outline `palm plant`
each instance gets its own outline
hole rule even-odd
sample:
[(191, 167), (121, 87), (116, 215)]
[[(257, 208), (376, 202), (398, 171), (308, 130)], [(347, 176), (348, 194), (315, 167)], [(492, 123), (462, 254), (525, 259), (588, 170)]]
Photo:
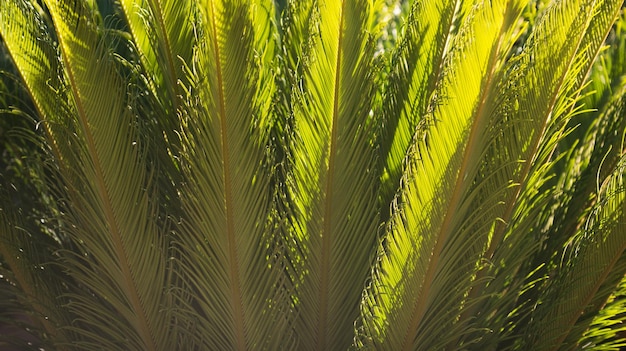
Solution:
[(0, 3), (2, 140), (4, 147), (0, 216), (1, 321), (23, 331), (2, 341), (20, 349), (76, 350), (279, 350), (379, 349), (384, 350), (617, 350), (626, 343), (626, 328), (621, 324), (626, 306), (626, 211), (624, 135), (626, 131), (626, 14), (622, 0), (387, 1), (157, 0), (4, 0)]

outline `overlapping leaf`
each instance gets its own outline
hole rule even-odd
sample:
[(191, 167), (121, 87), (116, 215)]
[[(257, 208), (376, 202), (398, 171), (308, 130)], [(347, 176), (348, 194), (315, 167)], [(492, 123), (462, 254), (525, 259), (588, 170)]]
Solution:
[[(468, 15), (454, 42), (439, 93), (444, 98), (430, 117), (428, 127), (419, 130), (415, 137), (398, 200), (399, 204), (390, 220), (387, 237), (380, 248), (380, 256), (374, 272), (372, 286), (367, 289), (363, 303), (363, 343), (372, 343), (379, 348), (400, 349), (415, 349), (422, 345), (440, 347), (449, 339), (441, 336), (463, 331), (453, 331), (451, 327), (457, 315), (465, 288), (471, 283), (471, 272), (477, 261), (487, 236), (484, 224), (497, 219), (494, 204), (471, 203), (476, 194), (472, 180), (481, 163), (482, 150), (487, 146), (486, 126), (499, 101), (498, 88), (502, 65), (512, 42), (516, 21), (521, 11), (521, 3), (492, 2), (477, 4)], [(478, 216), (468, 216), (469, 211), (477, 211)]]
[[(153, 286), (167, 286), (165, 271), (166, 239), (155, 223), (155, 207), (150, 198), (150, 176), (142, 162), (141, 141), (133, 127), (133, 114), (125, 104), (126, 98), (125, 91), (111, 56), (99, 35), (90, 9), (83, 3), (68, 2), (47, 2), (58, 38), (69, 88), (69, 99), (77, 127), (76, 135), (70, 139), (74, 144), (72, 151), (81, 168), (75, 170), (76, 178), (66, 185), (71, 207), (67, 215), (69, 235), (80, 249), (76, 252), (64, 251), (63, 262), (73, 277), (99, 294), (72, 294), (73, 303), (68, 306), (86, 324), (81, 331), (87, 345), (108, 345), (114, 348), (124, 342), (132, 349), (151, 349), (168, 348), (168, 344), (177, 339), (169, 332), (161, 332), (171, 323), (162, 291)], [(101, 323), (106, 320), (116, 320), (119, 324), (109, 327)], [(54, 140), (61, 144), (67, 140)]]
[[(21, 303), (30, 303), (45, 349), (322, 349), (371, 348), (396, 350), (435, 349), (555, 349), (559, 347), (618, 347), (625, 264), (623, 251), (624, 99), (618, 28), (609, 37), (610, 48), (591, 74), (592, 85), (583, 87), (612, 23), (624, 6), (621, 0), (544, 0), (410, 1), (403, 7), (411, 9), (398, 42), (380, 35), (391, 1), (160, 0), (121, 0), (113, 5), (127, 21), (110, 30), (93, 0), (7, 0), (0, 2), (0, 35), (32, 101), (49, 155), (32, 173), (52, 190), (54, 206), (44, 213), (54, 217), (57, 240), (26, 241), (39, 234), (12, 215), (1, 217), (0, 253), (10, 266)], [(0, 108), (23, 114), (3, 99)], [(6, 200), (1, 207), (4, 214), (16, 212)], [(31, 205), (48, 206), (49, 198)]]
[(294, 139), (289, 141), (292, 145), (290, 192), (293, 202), (293, 226), (291, 230), (296, 246), (291, 259), (297, 266), (294, 276), (296, 290), (294, 307), (298, 315), (295, 331), (300, 340), (299, 348), (324, 350), (330, 347), (347, 348), (351, 341), (352, 323), (358, 312), (358, 300), (362, 283), (366, 276), (377, 232), (377, 161), (375, 151), (370, 142), (373, 130), (369, 119), (373, 104), (374, 52), (373, 31), (376, 27), (373, 19), (379, 3), (366, 1), (321, 1), (316, 3), (314, 14), (310, 19), (311, 47), (305, 58), (309, 63), (306, 68), (301, 91), (296, 91), (300, 100), (294, 111)]
[(274, 349), (285, 343), (286, 316), (277, 316), (275, 310), (281, 307), (279, 286), (281, 274), (271, 263), (275, 248), (269, 245), (273, 240), (269, 223), (272, 195), (270, 188), (271, 168), (266, 163), (270, 121), (268, 117), (274, 88), (273, 78), (267, 68), (273, 55), (271, 16), (274, 7), (272, 1), (205, 1), (205, 15), (198, 30), (197, 46), (185, 77), (191, 82), (185, 87), (185, 104), (181, 111), (181, 147), (175, 154), (184, 178), (180, 191), (182, 215), (176, 241), (179, 248), (181, 276), (186, 283), (191, 309), (185, 312), (189, 320), (198, 319), (191, 334), (200, 349)]

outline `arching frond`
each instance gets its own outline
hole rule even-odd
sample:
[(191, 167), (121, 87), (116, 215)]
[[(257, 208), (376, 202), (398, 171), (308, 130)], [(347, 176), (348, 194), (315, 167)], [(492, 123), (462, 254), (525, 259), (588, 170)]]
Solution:
[(439, 93), (445, 100), (435, 108), (430, 120), (430, 125), (416, 134), (398, 198), (399, 204), (390, 220), (387, 236), (379, 250), (379, 260), (374, 271), (372, 284), (365, 293), (362, 313), (364, 334), (369, 336), (361, 341), (387, 349), (419, 349), (419, 344), (438, 349), (453, 335), (464, 331), (451, 328), (460, 308), (458, 304), (465, 292), (462, 286), (470, 284), (471, 272), (478, 259), (486, 238), (474, 229), (486, 230), (475, 216), (465, 216), (466, 211), (480, 209), (478, 218), (493, 216), (493, 206), (472, 203), (473, 193), (473, 176), (481, 164), (482, 149), (486, 146), (483, 132), (499, 100), (497, 91), (502, 65), (514, 38), (515, 25), (523, 4), (512, 2), (481, 3), (474, 7), (466, 19), (454, 41)]
[(378, 5), (369, 1), (319, 1), (310, 20), (312, 48), (304, 58), (309, 62), (304, 73), (303, 91), (297, 92), (300, 100), (294, 111), (294, 133), (292, 143), (290, 192), (293, 199), (293, 232), (295, 246), (291, 260), (296, 266), (294, 307), (299, 315), (295, 328), (300, 340), (299, 348), (324, 350), (330, 347), (347, 348), (352, 340), (352, 323), (357, 315), (360, 289), (366, 276), (378, 228), (376, 153), (370, 142), (373, 128), (368, 121), (373, 108), (374, 42), (371, 38), (372, 18)]
[[(504, 350), (615, 349), (625, 343), (623, 321), (625, 260), (624, 205), (626, 60), (624, 0), (180, 0), (0, 0), (0, 280), (0, 297), (0, 334), (7, 322), (23, 332), (3, 338), (21, 349), (80, 350), (333, 350), (348, 349), (415, 350)], [(14, 322), (1, 309), (22, 310)]]
[(273, 1), (217, 1), (206, 1), (206, 15), (198, 32), (197, 45), (187, 76), (190, 83), (186, 88), (185, 105), (181, 112), (181, 149), (175, 152), (184, 178), (179, 192), (182, 205), (181, 223), (178, 229), (176, 244), (179, 249), (181, 276), (189, 288), (184, 290), (195, 310), (186, 311), (186, 319), (197, 321), (191, 332), (200, 349), (240, 350), (251, 349), (276, 349), (285, 343), (287, 317), (275, 314), (281, 306), (279, 289), (282, 272), (270, 261), (276, 248), (271, 246), (273, 231), (268, 227), (271, 209), (270, 166), (266, 162), (270, 121), (268, 117), (275, 85), (269, 68), (274, 54), (272, 44), (267, 40), (272, 37), (271, 15), (273, 11)]
[(184, 64), (191, 64), (195, 39), (195, 30), (194, 26), (197, 22), (198, 11), (197, 4), (191, 1), (153, 1), (121, 0), (121, 4), (139, 53), (141, 61), (146, 72), (154, 94), (160, 101), (166, 113), (174, 115), (181, 104), (182, 93), (179, 86), (179, 80), (184, 79)]
[[(69, 124), (76, 124), (76, 133), (69, 141), (74, 144), (71, 151), (81, 168), (74, 170), (75, 177), (62, 179), (67, 182), (59, 191), (65, 193), (72, 206), (67, 212), (68, 228), (67, 233), (81, 253), (64, 251), (62, 257), (63, 264), (71, 275), (97, 294), (72, 293), (72, 302), (68, 306), (86, 326), (79, 330), (86, 345), (114, 348), (124, 342), (131, 349), (152, 349), (167, 348), (176, 338), (169, 332), (162, 332), (171, 322), (162, 291), (153, 289), (153, 285), (166, 286), (165, 264), (166, 240), (154, 221), (155, 205), (150, 198), (150, 176), (142, 162), (141, 142), (133, 128), (133, 115), (126, 104), (125, 87), (117, 73), (112, 57), (101, 40), (89, 8), (82, 3), (68, 2), (47, 2), (58, 38), (68, 86), (69, 101), (72, 114), (64, 116)], [(106, 320), (115, 320), (118, 324), (113, 328), (101, 323)], [(65, 144), (68, 140), (53, 140)]]
[(626, 246), (626, 239), (624, 226), (626, 209), (624, 202), (624, 164), (623, 159), (602, 186), (598, 203), (591, 215), (589, 223), (572, 242), (564, 254), (562, 266), (544, 297), (546, 303), (541, 304), (534, 315), (535, 323), (530, 327), (536, 337), (530, 339), (529, 347), (544, 350), (554, 350), (563, 347), (576, 347), (583, 333), (588, 327), (592, 317), (604, 305), (611, 293), (624, 277), (626, 270), (622, 257)]
[[(491, 264), (478, 271), (477, 282), (488, 276), (496, 276), (473, 287), (468, 298), (469, 303), (461, 318), (478, 315), (477, 324), (485, 328), (486, 342), (498, 343), (499, 335), (488, 331), (505, 329), (506, 318), (498, 320), (501, 315), (494, 311), (505, 310), (511, 312), (521, 307), (506, 306), (517, 299), (517, 294), (524, 289), (524, 279), (536, 280), (526, 275), (537, 273), (538, 265), (525, 263), (532, 252), (537, 252), (541, 225), (535, 212), (546, 207), (549, 200), (543, 192), (553, 166), (553, 156), (556, 145), (565, 135), (565, 125), (573, 113), (582, 82), (579, 78), (588, 71), (600, 47), (585, 44), (598, 32), (607, 33), (619, 6), (617, 2), (604, 4), (603, 13), (607, 13), (606, 17), (580, 17), (581, 9), (590, 8), (598, 9), (600, 5), (593, 2), (575, 4), (569, 2), (552, 4), (538, 21), (520, 55), (512, 61), (506, 90), (521, 92), (511, 94), (513, 99), (502, 105), (502, 109), (491, 123), (496, 137), (487, 154), (490, 159), (482, 168), (478, 181), (488, 189), (501, 188), (509, 183), (511, 187), (501, 199), (504, 205), (498, 217), (503, 220), (493, 226), (489, 246), (485, 254), (485, 260)], [(554, 40), (555, 47), (551, 49), (543, 45), (548, 40)], [(483, 301), (476, 303), (471, 301), (477, 297)], [(572, 42), (580, 43), (577, 50)], [(503, 289), (508, 294), (502, 296)], [(474, 333), (468, 340), (476, 337)], [(556, 55), (557, 48), (562, 50)]]
[(58, 141), (67, 139), (65, 133), (71, 133), (74, 129), (63, 119), (70, 109), (68, 102), (69, 98), (58, 52), (58, 47), (52, 34), (52, 24), (38, 5), (23, 1), (11, 1), (2, 1), (0, 5), (0, 34), (6, 44), (18, 71), (25, 83), (24, 87), (32, 99), (35, 107), (41, 118), (42, 124), (49, 136), (49, 145), (61, 165), (67, 165), (73, 164), (73, 160), (66, 160), (71, 154), (67, 144)]
[(471, 2), (451, 1), (436, 2), (432, 1), (421, 2), (415, 1), (404, 28), (403, 35), (395, 52), (392, 53), (391, 71), (384, 87), (381, 105), (383, 110), (379, 111), (384, 122), (381, 143), (381, 148), (385, 153), (383, 157), (384, 166), (382, 180), (382, 202), (388, 204), (396, 193), (403, 170), (405, 158), (412, 138), (419, 122), (437, 103), (434, 93), (443, 73), (444, 60), (449, 51), (454, 37)]
[[(598, 40), (589, 38), (608, 32), (619, 9), (619, 2), (591, 2), (576, 4), (570, 2), (553, 4), (539, 20), (519, 58), (514, 62), (509, 89), (519, 89), (524, 91), (507, 108), (514, 108), (511, 112), (501, 113), (494, 127), (507, 125), (515, 130), (514, 134), (504, 133), (500, 140), (505, 142), (493, 145), (492, 155), (505, 158), (493, 164), (510, 166), (497, 166), (502, 177), (489, 181), (491, 189), (495, 183), (510, 179), (517, 184), (503, 200), (506, 205), (502, 215), (503, 222), (495, 225), (490, 245), (485, 254), (485, 259), (492, 264), (481, 269), (477, 279), (487, 276), (493, 277), (473, 288), (470, 299), (480, 296), (481, 301), (463, 312), (466, 317), (478, 315), (477, 323), (488, 330), (502, 330), (505, 336), (510, 319), (501, 318), (504, 314), (495, 311), (510, 311), (516, 320), (525, 320), (524, 314), (534, 307), (528, 303), (529, 297), (542, 284), (535, 284), (549, 268), (542, 263), (549, 262), (559, 248), (559, 244), (548, 244), (549, 249), (540, 249), (546, 240), (544, 231), (547, 223), (557, 221), (549, 211), (551, 196), (545, 191), (555, 191), (549, 183), (557, 163), (553, 157), (557, 145), (566, 135), (566, 123), (576, 111), (574, 107), (582, 84), (581, 78), (588, 71), (601, 45), (587, 45)], [(505, 349), (506, 341), (496, 333), (487, 333), (484, 346)], [(592, 8), (607, 15), (580, 18), (581, 8)], [(568, 241), (570, 236), (566, 233), (555, 233), (550, 235), (550, 241)], [(541, 44), (547, 40), (563, 41), (552, 50)], [(574, 205), (563, 200), (561, 209)], [(579, 42), (578, 50), (568, 43)], [(568, 223), (576, 222), (570, 213)], [(564, 50), (555, 56), (556, 48)], [(516, 165), (516, 160), (526, 161), (520, 165)], [(509, 143), (512, 135), (517, 141)], [(535, 296), (530, 301), (540, 298)]]

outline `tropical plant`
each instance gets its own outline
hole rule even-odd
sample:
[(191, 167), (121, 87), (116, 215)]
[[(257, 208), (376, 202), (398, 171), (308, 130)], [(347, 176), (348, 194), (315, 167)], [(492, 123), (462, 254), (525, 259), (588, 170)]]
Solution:
[(6, 336), (2, 347), (54, 350), (335, 350), (349, 349), (410, 350), (619, 350), (626, 342), (626, 253), (626, 147), (626, 13), (622, 0), (478, 0), (474, 1), (272, 0), (1, 0), (0, 5), (0, 101), (3, 151), (0, 225), (1, 323), (21, 332)]

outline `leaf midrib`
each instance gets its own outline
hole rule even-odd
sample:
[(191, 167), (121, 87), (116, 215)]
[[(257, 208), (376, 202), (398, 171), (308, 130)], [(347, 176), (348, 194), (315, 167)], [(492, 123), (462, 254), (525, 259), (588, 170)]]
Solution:
[[(61, 53), (68, 63), (66, 69), (70, 83), (69, 85), (75, 102), (80, 123), (84, 132), (88, 151), (94, 162), (93, 163), (95, 170), (95, 181), (102, 203), (105, 216), (110, 227), (111, 239), (116, 251), (116, 256), (120, 261), (119, 265), (124, 279), (123, 283), (128, 297), (134, 312), (137, 314), (137, 318), (139, 333), (148, 350), (157, 350), (156, 343), (148, 321), (147, 316), (131, 271), (127, 253), (123, 244), (120, 226), (116, 219), (110, 196), (106, 184), (100, 158), (96, 147), (94, 138), (90, 128), (86, 112), (79, 93), (76, 79), (74, 74), (72, 61), (67, 53), (67, 39), (63, 33), (59, 28), (59, 24), (53, 20), (54, 26), (57, 33), (59, 33)], [(60, 9), (55, 6), (53, 17), (58, 19), (57, 14)]]
[(238, 255), (236, 242), (235, 221), (233, 211), (233, 201), (231, 177), (231, 162), (228, 148), (227, 121), (222, 68), (220, 57), (220, 49), (218, 41), (218, 33), (216, 23), (215, 2), (211, 0), (211, 24), (213, 32), (212, 43), (214, 47), (214, 51), (216, 66), (216, 75), (218, 87), (219, 110), (219, 114), (221, 133), (221, 149), (223, 161), (224, 193), (224, 202), (226, 218), (228, 245), (229, 266), (228, 271), (230, 282), (229, 286), (231, 291), (231, 306), (233, 314), (234, 329), (235, 342), (238, 350), (246, 350), (247, 346), (244, 322), (244, 313), (242, 303)]
[[(552, 95), (546, 115), (540, 130), (532, 144), (532, 150), (529, 154), (529, 160), (526, 160), (524, 167), (520, 175), (520, 181), (512, 201), (510, 201), (502, 218), (509, 219), (512, 215), (520, 195), (528, 178), (541, 144), (542, 137), (545, 133), (548, 127), (548, 120), (554, 109), (560, 91), (565, 82), (565, 79), (577, 55), (581, 43), (585, 36), (586, 31), (578, 38), (577, 47), (572, 56), (566, 70), (559, 80), (559, 84)], [(491, 259), (497, 246), (502, 240), (505, 230), (508, 226), (508, 221), (498, 221), (494, 234), (485, 256), (486, 258)], [(598, 55), (599, 51), (596, 51), (594, 58)], [(591, 70), (592, 65), (589, 66), (587, 71)], [(589, 19), (587, 25), (590, 23), (591, 19)]]
[(345, 1), (342, 1), (339, 24), (339, 33), (337, 55), (335, 66), (335, 79), (332, 121), (328, 167), (328, 174), (326, 178), (325, 193), (324, 215), (322, 233), (321, 268), (319, 297), (320, 305), (318, 324), (318, 329), (317, 350), (326, 350), (326, 345), (329, 295), (330, 265), (331, 249), (331, 239), (332, 225), (331, 221), (332, 211), (333, 184), (335, 168), (335, 157), (336, 159), (338, 133), (337, 128), (339, 112), (339, 95), (343, 36), (344, 18)]
[[(589, 294), (583, 299), (584, 302), (580, 304), (580, 310), (582, 311), (591, 301), (594, 298), (595, 294), (621, 256), (621, 254), (615, 256), (610, 263), (602, 273), (601, 278), (597, 280)], [(576, 323), (580, 316), (579, 314), (574, 314), (567, 324), (571, 326)], [(562, 336), (557, 341), (557, 345), (563, 342), (569, 334), (568, 332), (564, 332)], [(579, 48), (586, 34), (586, 30), (585, 29), (578, 42), (578, 46)], [(621, 11), (617, 5), (616, 11), (613, 16), (614, 20), (611, 22), (613, 23)], [(600, 44), (591, 62), (594, 62), (598, 55), (602, 46)], [(576, 54), (575, 53), (570, 61), (569, 68), (575, 60)], [(612, 26), (607, 26), (607, 31), (605, 34), (605, 39), (608, 34)], [(590, 15), (586, 28), (588, 29), (592, 19)], [(592, 8), (595, 8), (597, 1), (594, 1)], [(622, 247), (621, 252), (623, 253), (626, 247)], [(588, 68), (588, 72), (592, 67), (591, 63)], [(564, 77), (561, 81), (561, 86), (564, 82)], [(557, 94), (555, 94), (554, 101), (556, 101)], [(558, 349), (558, 346), (551, 349), (554, 350)], [(527, 165), (528, 170), (531, 165)]]
[[(411, 350), (413, 346), (413, 337), (419, 328), (427, 307), (427, 299), (423, 298), (429, 295), (431, 290), (434, 276), (438, 268), (444, 246), (447, 241), (450, 234), (453, 216), (457, 214), (451, 210), (458, 208), (462, 198), (463, 183), (469, 179), (464, 176), (469, 166), (470, 156), (475, 153), (476, 148), (479, 143), (479, 134), (478, 127), (482, 118), (487, 118), (483, 112), (490, 88), (493, 82), (498, 54), (503, 41), (502, 37), (505, 29), (505, 23), (502, 23), (497, 37), (498, 41), (496, 46), (491, 52), (487, 67), (490, 67), (486, 82), (481, 87), (481, 95), (480, 102), (477, 106), (466, 148), (463, 155), (462, 162), (457, 177), (451, 199), (446, 208), (445, 216), (442, 225), (438, 231), (435, 246), (431, 253), (431, 258), (425, 275), (423, 280), (423, 284), (412, 308), (412, 316), (402, 344), (402, 350), (407, 351)], [(503, 15), (506, 17), (508, 11)]]

